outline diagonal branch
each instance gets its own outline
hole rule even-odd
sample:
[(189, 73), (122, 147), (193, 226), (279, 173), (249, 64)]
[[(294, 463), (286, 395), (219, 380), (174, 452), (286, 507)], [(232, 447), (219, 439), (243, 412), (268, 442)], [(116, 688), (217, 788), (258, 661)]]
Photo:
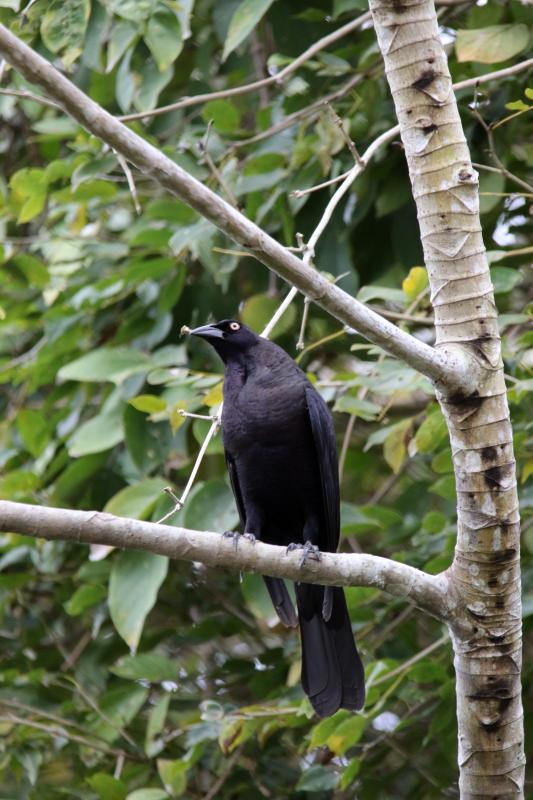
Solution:
[(393, 596), (405, 599), (443, 621), (453, 612), (453, 600), (449, 593), (446, 574), (430, 575), (410, 566), (385, 558), (363, 554), (344, 554), (322, 553), (320, 561), (310, 560), (302, 567), (301, 556), (297, 551), (287, 553), (285, 548), (257, 542), (253, 544), (243, 537), (239, 537), (237, 547), (233, 540), (213, 532), (199, 531), (118, 517), (105, 513), (61, 509), (36, 506), (0, 500), (0, 532), (14, 532), (46, 539), (105, 545), (129, 549), (144, 550), (179, 560), (198, 561), (208, 566), (228, 568), (235, 571), (254, 572), (271, 576), (324, 585), (355, 586), (378, 588)]
[(0, 25), (0, 54), (23, 74), (26, 79), (40, 86), (69, 114), (89, 131), (107, 143), (143, 171), (178, 196), (259, 260), (331, 314), (392, 354), (429, 377), (442, 392), (453, 392), (461, 388), (474, 391), (477, 374), (460, 349), (449, 346), (439, 350), (428, 346), (375, 313), (330, 282), (317, 271), (303, 265), (299, 259), (217, 195), (205, 187), (157, 149), (130, 130), (94, 102), (63, 76), (50, 64), (4, 27)]

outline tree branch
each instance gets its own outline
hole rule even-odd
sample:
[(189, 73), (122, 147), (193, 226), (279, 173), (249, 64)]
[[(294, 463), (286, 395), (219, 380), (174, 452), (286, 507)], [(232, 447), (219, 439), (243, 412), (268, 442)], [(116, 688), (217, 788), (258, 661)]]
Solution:
[(217, 195), (205, 187), (157, 149), (118, 121), (84, 94), (46, 61), (4, 27), (0, 25), (0, 53), (30, 81), (40, 86), (86, 129), (104, 141), (142, 170), (178, 196), (254, 256), (331, 314), (392, 354), (429, 377), (441, 392), (473, 391), (476, 384), (476, 371), (460, 349), (449, 346), (439, 350), (428, 346), (395, 326), (331, 283), (317, 271), (303, 265), (299, 259)]
[(449, 592), (446, 574), (434, 576), (393, 560), (365, 554), (344, 554), (322, 553), (320, 561), (310, 560), (302, 566), (301, 555), (297, 550), (287, 554), (285, 548), (257, 542), (253, 544), (243, 537), (238, 540), (237, 547), (232, 539), (213, 532), (199, 531), (118, 517), (105, 513), (61, 509), (36, 506), (0, 500), (0, 531), (17, 533), (47, 539), (106, 545), (128, 549), (144, 550), (179, 560), (198, 561), (210, 567), (224, 567), (234, 571), (255, 572), (275, 577), (324, 585), (355, 586), (379, 588), (391, 595), (408, 601), (441, 620), (447, 619), (452, 612), (453, 600)]

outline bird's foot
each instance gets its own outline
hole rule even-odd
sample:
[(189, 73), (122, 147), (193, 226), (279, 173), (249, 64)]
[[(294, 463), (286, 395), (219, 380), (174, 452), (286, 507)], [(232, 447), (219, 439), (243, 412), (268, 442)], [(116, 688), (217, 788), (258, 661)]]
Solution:
[(303, 551), (302, 558), (300, 564), (301, 567), (305, 566), (308, 560), (313, 560), (317, 561), (317, 562), (321, 560), (321, 553), (319, 549), (316, 545), (311, 544), (310, 542), (306, 542), (303, 547)]
[(296, 550), (303, 549), (304, 545), (301, 543), (289, 543), (286, 548), (286, 552), (287, 554)]
[(237, 551), (238, 549), (238, 543), (241, 536), (242, 535), (238, 532), (232, 531), (224, 531), (221, 535), (225, 538), (229, 538), (233, 540), (234, 549)]
[(309, 542), (305, 542), (304, 544), (296, 543), (291, 543), (287, 546), (286, 551), (287, 553), (292, 552), (295, 550), (303, 550), (302, 557), (300, 564), (301, 567), (305, 566), (308, 560), (321, 561), (321, 553), (318, 547)]
[(243, 534), (243, 538), (247, 539), (251, 544), (255, 544), (257, 540), (257, 537), (252, 533), (246, 532)]

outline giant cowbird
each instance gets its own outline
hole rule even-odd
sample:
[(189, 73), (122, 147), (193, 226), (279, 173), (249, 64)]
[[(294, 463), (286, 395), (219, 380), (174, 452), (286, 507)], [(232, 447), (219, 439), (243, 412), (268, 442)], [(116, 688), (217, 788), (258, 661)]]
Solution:
[[(304, 557), (318, 557), (318, 551), (337, 551), (340, 529), (340, 507), (337, 454), (333, 424), (327, 405), (292, 358), (282, 349), (235, 320), (226, 320), (191, 330), (191, 334), (204, 338), (213, 346), (225, 365), (223, 393), (222, 433), (227, 465), (243, 531), (271, 544), (286, 546), (304, 546)], [(317, 714), (323, 718), (342, 708), (357, 710), (363, 706), (365, 696), (363, 667), (355, 645), (343, 588), (296, 583), (296, 594), (302, 649), (302, 685)], [(287, 587), (281, 578), (264, 577), (266, 585), (281, 622), (293, 628), (298, 621)]]

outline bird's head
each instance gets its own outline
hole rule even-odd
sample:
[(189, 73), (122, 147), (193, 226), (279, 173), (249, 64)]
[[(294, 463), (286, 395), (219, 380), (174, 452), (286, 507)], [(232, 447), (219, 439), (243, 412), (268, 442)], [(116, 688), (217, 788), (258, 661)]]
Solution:
[(189, 334), (203, 338), (211, 344), (225, 363), (231, 360), (238, 360), (261, 340), (258, 335), (246, 326), (235, 320), (223, 320), (217, 323), (209, 324), (189, 331)]

